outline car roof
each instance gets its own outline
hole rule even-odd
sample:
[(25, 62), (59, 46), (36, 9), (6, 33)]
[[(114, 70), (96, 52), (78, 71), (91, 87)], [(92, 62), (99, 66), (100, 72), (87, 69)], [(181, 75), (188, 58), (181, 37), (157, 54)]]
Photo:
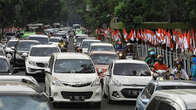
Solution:
[(39, 41), (35, 40), (19, 40), (19, 42), (35, 42), (39, 43)]
[(196, 89), (173, 89), (171, 90), (164, 90), (156, 91), (154, 94), (154, 96), (159, 96), (172, 99), (176, 101), (180, 101), (179, 100), (183, 101), (183, 102), (186, 106), (187, 108), (185, 109), (196, 109)]
[(151, 81), (150, 83), (154, 83), (155, 85), (162, 86), (196, 86), (196, 82), (195, 81), (181, 80), (159, 80), (155, 81)]
[(88, 39), (84, 39), (83, 42), (96, 41), (101, 41), (99, 40)]
[(36, 85), (34, 85), (18, 81), (0, 81), (0, 93), (15, 93), (13, 94), (18, 93), (41, 93), (41, 91), (40, 87), (39, 87)]
[(35, 34), (36, 35), (31, 35), (28, 37), (39, 37), (48, 38), (48, 36), (47, 35)]
[(124, 59), (117, 59), (119, 60), (114, 60), (114, 63), (128, 63), (141, 64), (147, 64), (143, 61), (138, 60)]
[(7, 42), (17, 42), (19, 40), (15, 39), (11, 39)]
[(83, 37), (88, 37), (88, 35), (86, 34), (76, 34), (76, 36)]
[(117, 53), (116, 52), (108, 51), (94, 51), (90, 53), (92, 54), (90, 55), (99, 54), (106, 54), (117, 55)]
[(53, 55), (57, 58), (55, 59), (90, 59), (90, 57), (88, 55), (80, 53), (64, 52), (62, 53), (56, 53)]
[(108, 43), (92, 43), (91, 46), (114, 46), (112, 44)]
[(34, 45), (30, 48), (37, 47), (41, 47), (45, 48), (50, 47), (48, 48), (58, 47), (55, 45)]

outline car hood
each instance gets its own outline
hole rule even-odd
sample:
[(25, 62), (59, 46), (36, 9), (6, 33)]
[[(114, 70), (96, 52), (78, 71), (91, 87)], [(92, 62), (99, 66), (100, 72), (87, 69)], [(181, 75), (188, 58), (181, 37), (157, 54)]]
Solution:
[(67, 73), (59, 74), (60, 73), (55, 73), (54, 76), (55, 77), (59, 80), (65, 83), (72, 84), (77, 84), (91, 82), (95, 81), (98, 77), (96, 73), (92, 73), (88, 74), (84, 73), (85, 74), (79, 73), (75, 74), (69, 73), (65, 74)]
[(30, 57), (29, 55), (28, 60), (31, 61), (44, 63), (48, 63), (50, 58), (51, 57)]
[(149, 82), (150, 80), (151, 82), (152, 78), (151, 76), (123, 76), (116, 75), (112, 76), (114, 78), (111, 78), (115, 81), (119, 81), (118, 82), (124, 85), (130, 85), (143, 86), (147, 85)]

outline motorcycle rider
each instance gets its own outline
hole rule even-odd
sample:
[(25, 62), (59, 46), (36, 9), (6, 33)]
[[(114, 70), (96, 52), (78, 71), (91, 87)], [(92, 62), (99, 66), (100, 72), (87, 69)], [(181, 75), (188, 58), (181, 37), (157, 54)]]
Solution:
[(176, 80), (189, 80), (189, 77), (186, 71), (182, 68), (183, 66), (182, 60), (180, 58), (176, 58), (178, 59), (175, 59), (175, 68), (173, 68), (171, 72), (171, 76), (173, 76), (173, 79)]
[(66, 44), (63, 40), (62, 38), (61, 40), (60, 40), (58, 45), (61, 50), (61, 51), (65, 51), (66, 45)]
[(153, 65), (152, 71), (155, 73), (152, 75), (157, 77), (157, 75), (160, 76), (159, 72), (158, 74), (157, 72), (161, 70), (166, 72), (161, 75), (166, 79), (169, 79), (169, 76), (171, 75), (167, 74), (169, 70), (166, 64), (163, 63), (163, 57), (160, 55), (158, 55), (157, 58), (157, 62), (155, 62), (154, 67)]
[(157, 61), (156, 56), (156, 54), (154, 48), (149, 48), (148, 51), (148, 55), (145, 59), (145, 62), (150, 66), (148, 67), (153, 67), (156, 61)]

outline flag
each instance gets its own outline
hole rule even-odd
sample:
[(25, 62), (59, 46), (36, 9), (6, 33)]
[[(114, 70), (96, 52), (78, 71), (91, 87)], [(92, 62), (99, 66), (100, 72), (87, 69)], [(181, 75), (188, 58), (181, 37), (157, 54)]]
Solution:
[(128, 38), (128, 34), (125, 28), (123, 31), (123, 35), (126, 42), (128, 41), (127, 36)]

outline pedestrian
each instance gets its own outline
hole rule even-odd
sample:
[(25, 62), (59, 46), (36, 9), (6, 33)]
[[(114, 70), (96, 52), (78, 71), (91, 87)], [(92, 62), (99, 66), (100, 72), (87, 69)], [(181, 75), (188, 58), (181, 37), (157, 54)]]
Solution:
[(193, 64), (191, 68), (192, 78), (193, 81), (196, 81), (196, 55), (193, 55), (192, 58), (192, 62)]

